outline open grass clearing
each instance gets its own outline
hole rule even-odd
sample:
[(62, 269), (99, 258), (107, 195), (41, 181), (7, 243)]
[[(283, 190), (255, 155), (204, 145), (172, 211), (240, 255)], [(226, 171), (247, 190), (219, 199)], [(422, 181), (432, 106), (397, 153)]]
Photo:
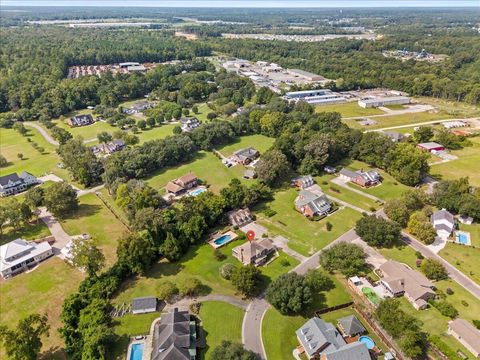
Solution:
[(243, 310), (225, 302), (213, 301), (206, 301), (201, 304), (200, 311), (198, 316), (201, 321), (201, 326), (205, 334), (206, 344), (206, 348), (200, 352), (200, 359), (210, 359), (213, 351), (223, 340), (239, 343), (241, 343), (241, 339), (242, 325), (244, 314)]
[(86, 233), (92, 237), (97, 245), (105, 255), (107, 266), (115, 263), (117, 242), (122, 235), (127, 232), (127, 228), (119, 221), (101, 201), (95, 194), (88, 194), (79, 198), (79, 209), (67, 219), (60, 221), (64, 229), (69, 235), (76, 235)]
[(43, 222), (39, 220), (40, 221), (34, 221), (25, 226), (15, 230), (10, 227), (5, 228), (0, 236), (0, 245), (1, 245), (14, 240), (18, 238), (22, 238), (26, 240), (33, 240), (43, 238), (51, 235), (49, 230), (47, 226)]
[(467, 146), (460, 150), (451, 151), (452, 154), (457, 156), (459, 159), (432, 166), (430, 172), (435, 178), (442, 179), (457, 179), (460, 177), (464, 177), (468, 176), (471, 185), (480, 186), (480, 136), (469, 138), (472, 143), (472, 146)]
[(258, 134), (256, 135), (252, 135), (244, 136), (237, 138), (237, 140), (230, 144), (217, 148), (224, 156), (228, 156), (232, 155), (235, 151), (245, 148), (252, 147), (259, 151), (261, 155), (266, 152), (274, 143), (275, 139), (262, 135)]
[(138, 136), (140, 141), (139, 144), (143, 144), (145, 142), (153, 140), (162, 139), (167, 138), (165, 137), (173, 135), (173, 130), (175, 126), (178, 126), (175, 124), (164, 124), (164, 125), (153, 127), (155, 128), (148, 128), (135, 135)]
[(326, 105), (319, 105), (314, 108), (317, 113), (322, 112), (339, 112), (344, 118), (360, 116), (377, 115), (381, 115), (386, 113), (380, 109), (374, 108), (363, 108), (358, 105), (357, 101), (353, 101), (355, 102), (350, 102), (342, 104)]
[[(268, 229), (271, 236), (276, 235), (281, 235), (289, 239), (289, 247), (306, 256), (310, 255), (326, 246), (332, 241), (353, 227), (356, 221), (361, 217), (361, 213), (348, 208), (339, 209), (331, 215), (318, 221), (311, 221), (298, 212), (294, 208), (294, 201), (298, 194), (297, 190), (290, 187), (290, 189), (277, 192), (274, 196), (274, 200), (268, 203), (257, 206), (255, 210), (257, 217), (257, 221)], [(267, 207), (277, 212), (273, 217), (266, 217), (262, 212)], [(332, 231), (326, 231), (326, 222), (332, 223)]]
[[(33, 313), (48, 314), (48, 322), (51, 327), (49, 336), (42, 339), (43, 343), (42, 351), (48, 351), (49, 349), (57, 353), (58, 356), (48, 356), (49, 359), (56, 358), (63, 358), (61, 348), (63, 348), (63, 342), (60, 337), (58, 330), (62, 325), (60, 318), (63, 302), (65, 298), (76, 290), (79, 283), (84, 277), (82, 273), (68, 265), (58, 257), (54, 257), (43, 262), (34, 270), (28, 273), (22, 273), (6, 281), (0, 281), (0, 297), (1, 301), (0, 324), (13, 328), (19, 320)], [(0, 358), (7, 359), (2, 354), (0, 350)]]
[(480, 262), (480, 248), (475, 248), (470, 246), (466, 246), (453, 243), (447, 243), (444, 249), (442, 249), (438, 254), (478, 284), (480, 284), (480, 269), (478, 265)]
[(344, 119), (343, 122), (347, 124), (351, 128), (363, 130), (371, 130), (390, 127), (413, 124), (437, 120), (443, 120), (451, 118), (451, 115), (445, 112), (441, 111), (427, 111), (429, 112), (410, 113), (395, 115), (372, 117), (371, 119), (377, 123), (373, 125), (364, 126), (360, 124), (358, 120), (352, 119)]
[(415, 99), (421, 103), (429, 104), (434, 106), (438, 109), (447, 113), (452, 116), (457, 117), (475, 117), (480, 115), (480, 106), (466, 103), (437, 98), (427, 97), (420, 97)]
[[(190, 115), (188, 116), (194, 116), (203, 123), (207, 123), (211, 121), (207, 117), (208, 114), (212, 112), (216, 113), (216, 111), (209, 108), (207, 104), (208, 103), (200, 103), (198, 104), (197, 105), (198, 109), (198, 113), (194, 115), (193, 111), (190, 111)], [(217, 113), (218, 117), (216, 118), (219, 120), (225, 120), (225, 118)]]

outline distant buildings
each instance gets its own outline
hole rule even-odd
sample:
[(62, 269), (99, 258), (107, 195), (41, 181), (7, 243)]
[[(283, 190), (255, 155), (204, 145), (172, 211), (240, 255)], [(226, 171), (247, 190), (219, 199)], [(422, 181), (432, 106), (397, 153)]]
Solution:
[(373, 108), (386, 106), (391, 105), (399, 105), (410, 104), (411, 100), (409, 97), (401, 96), (394, 96), (392, 97), (385, 97), (369, 99), (364, 99), (358, 100), (358, 105), (363, 108)]
[(175, 180), (168, 182), (165, 188), (168, 193), (177, 196), (182, 194), (188, 190), (198, 185), (198, 179), (194, 173), (190, 172)]
[(390, 138), (393, 142), (398, 142), (402, 141), (405, 137), (405, 135), (401, 133), (394, 131), (383, 131), (383, 135), (384, 134)]
[(15, 173), (10, 174), (6, 175), (0, 177), (0, 197), (10, 196), (15, 194), (27, 190), (31, 186), (37, 184), (38, 182), (37, 178), (33, 175), (25, 171), (23, 171), (20, 176)]
[(315, 182), (314, 178), (310, 175), (304, 175), (302, 176), (297, 177), (293, 179), (292, 180), (292, 185), (296, 186), (297, 188), (304, 189), (309, 187), (315, 184)]
[(417, 310), (427, 308), (427, 300), (435, 298), (434, 284), (423, 275), (403, 264), (395, 261), (389, 260), (380, 266), (379, 269), (382, 275), (380, 282), (386, 291), (391, 295), (396, 297), (404, 295)]
[(299, 194), (295, 200), (295, 209), (307, 217), (322, 216), (327, 215), (331, 209), (331, 204), (325, 194), (319, 194), (306, 190), (301, 190)]
[(20, 238), (0, 246), (0, 273), (3, 278), (8, 278), (31, 268), (50, 257), (53, 256), (53, 250), (48, 242), (42, 242), (38, 244), (34, 242), (28, 242), (25, 240)]
[(249, 209), (248, 208), (244, 208), (244, 209), (233, 210), (228, 213), (228, 218), (231, 225), (235, 227), (241, 227), (253, 221), (253, 216)]
[(255, 160), (260, 156), (260, 154), (255, 148), (251, 147), (247, 148), (246, 148), (238, 150), (234, 152), (232, 157), (236, 162), (241, 164), (243, 165), (247, 165), (254, 161)]
[(366, 345), (361, 342), (355, 342), (347, 343), (338, 331), (333, 324), (326, 322), (319, 318), (315, 317), (308, 320), (301, 328), (296, 331), (297, 339), (302, 346), (308, 359), (335, 360), (372, 360)]
[(322, 81), (326, 79), (323, 76), (319, 75), (306, 71), (299, 69), (289, 69), (286, 71), (292, 75), (300, 77), (305, 79), (309, 81)]
[(91, 114), (85, 114), (81, 115), (77, 115), (67, 119), (67, 124), (72, 127), (75, 127), (86, 126), (94, 123), (94, 120)]
[(190, 132), (195, 129), (199, 127), (201, 124), (201, 123), (196, 117), (184, 118), (183, 117), (179, 120), (182, 125), (181, 126), (182, 131), (185, 132)]
[(434, 142), (428, 142), (424, 143), (421, 143), (417, 144), (417, 147), (425, 151), (431, 152), (440, 151), (444, 151), (445, 149), (446, 148), (442, 145)]
[(453, 336), (473, 354), (475, 358), (480, 358), (480, 331), (470, 323), (463, 319), (458, 318), (453, 320), (449, 321), (447, 333)]
[(370, 170), (365, 172), (362, 170), (354, 171), (344, 168), (339, 172), (340, 176), (343, 180), (352, 182), (360, 186), (365, 187), (370, 187), (379, 184), (381, 181), (381, 177), (377, 170)]
[(285, 99), (292, 101), (304, 101), (310, 104), (315, 105), (326, 105), (331, 104), (342, 103), (346, 102), (346, 98), (340, 94), (332, 91), (328, 89), (320, 89), (318, 90), (311, 90), (290, 92), (286, 93)]
[(275, 251), (275, 247), (273, 243), (270, 239), (266, 238), (261, 238), (263, 239), (248, 241), (243, 244), (232, 249), (232, 255), (245, 265), (251, 265), (260, 266), (265, 264), (269, 255)]
[(125, 143), (122, 139), (116, 139), (112, 141), (107, 143), (102, 143), (92, 147), (91, 149), (93, 153), (97, 156), (104, 155), (109, 155), (113, 153), (121, 150), (125, 148), (126, 144)]
[(432, 213), (431, 218), (431, 222), (437, 233), (437, 234), (441, 239), (446, 240), (450, 236), (453, 231), (455, 227), (455, 222), (454, 217), (451, 213), (444, 209)]

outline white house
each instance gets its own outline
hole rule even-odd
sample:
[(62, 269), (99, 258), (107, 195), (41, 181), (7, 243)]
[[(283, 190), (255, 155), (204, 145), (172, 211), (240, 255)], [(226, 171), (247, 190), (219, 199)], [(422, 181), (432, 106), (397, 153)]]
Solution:
[(444, 209), (442, 209), (433, 213), (431, 217), (431, 222), (437, 233), (440, 238), (444, 240), (448, 239), (455, 227), (454, 217), (451, 213)]
[(29, 269), (53, 255), (53, 249), (47, 241), (38, 244), (33, 242), (28, 242), (25, 240), (20, 238), (0, 246), (0, 272), (3, 278), (7, 278)]
[(11, 195), (27, 190), (31, 186), (38, 183), (37, 178), (33, 175), (25, 171), (24, 171), (19, 175), (16, 174), (18, 173), (14, 173), (0, 177), (0, 196), (7, 196)]

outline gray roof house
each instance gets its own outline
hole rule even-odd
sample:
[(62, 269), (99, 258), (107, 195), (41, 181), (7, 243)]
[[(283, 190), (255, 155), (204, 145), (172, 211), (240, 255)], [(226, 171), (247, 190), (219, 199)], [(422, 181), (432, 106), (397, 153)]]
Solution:
[(252, 162), (257, 158), (258, 158), (260, 154), (259, 153), (255, 148), (251, 147), (247, 148), (246, 148), (238, 150), (233, 153), (233, 158), (238, 162), (244, 165), (246, 165)]
[(431, 218), (431, 222), (436, 231), (438, 236), (442, 239), (447, 239), (455, 228), (455, 222), (454, 217), (451, 213), (444, 209), (432, 213)]
[(133, 299), (132, 304), (132, 313), (135, 314), (139, 314), (155, 312), (157, 309), (157, 298), (155, 297), (140, 297), (142, 298), (137, 298)]
[(229, 212), (227, 214), (230, 224), (233, 226), (241, 227), (253, 221), (253, 216), (249, 209), (248, 208), (244, 208), (244, 209), (233, 210)]
[(405, 137), (403, 134), (395, 131), (384, 131), (383, 133), (387, 136), (394, 142), (398, 142), (402, 141)]
[(314, 178), (310, 175), (304, 175), (302, 176), (297, 177), (293, 179), (292, 180), (292, 185), (293, 185), (301, 189), (304, 189), (309, 187), (315, 184), (315, 182)]
[(308, 359), (319, 358), (327, 360), (348, 360), (352, 359), (359, 360), (371, 360), (369, 352), (365, 344), (358, 342), (347, 344), (340, 333), (337, 330), (334, 325), (316, 317), (308, 320), (301, 328), (296, 331), (297, 338), (304, 349)]
[(190, 315), (188, 311), (179, 311), (176, 307), (172, 312), (162, 315), (160, 320), (154, 325), (153, 342), (153, 348), (151, 358), (153, 360), (192, 360), (196, 359), (197, 338), (197, 330), (195, 321), (191, 319)]
[(25, 171), (24, 171), (19, 175), (16, 174), (18, 173), (14, 173), (3, 176), (0, 177), (0, 196), (7, 196), (11, 195), (27, 190), (29, 186), (39, 183), (38, 182), (37, 178), (33, 175)]
[(84, 126), (89, 125), (95, 123), (91, 114), (80, 114), (82, 115), (77, 115), (72, 117), (67, 120), (67, 123), (72, 127)]
[(350, 337), (365, 333), (367, 331), (366, 330), (360, 321), (353, 315), (349, 315), (349, 316), (344, 317), (337, 320), (339, 327), (343, 334)]
[(201, 122), (195, 117), (186, 118), (182, 117), (181, 119), (180, 117), (181, 128), (183, 132), (190, 132), (195, 129), (198, 128), (201, 124)]
[(322, 193), (323, 194), (318, 194), (307, 190), (301, 190), (298, 197), (295, 200), (295, 206), (296, 210), (300, 212), (304, 215), (308, 217), (319, 215), (326, 215), (331, 209), (331, 204), (326, 195)]

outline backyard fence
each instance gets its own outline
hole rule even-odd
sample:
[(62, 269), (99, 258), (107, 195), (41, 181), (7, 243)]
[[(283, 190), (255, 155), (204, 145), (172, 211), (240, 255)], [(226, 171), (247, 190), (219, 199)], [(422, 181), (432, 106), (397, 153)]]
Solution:
[(109, 203), (103, 197), (100, 193), (96, 192), (95, 194), (110, 211), (115, 217), (117, 219), (123, 224), (125, 225), (127, 229), (131, 232), (132, 230), (128, 223), (119, 215), (117, 213)]
[(334, 311), (352, 306), (355, 303), (351, 302), (347, 302), (349, 303), (346, 303), (323, 309), (315, 311), (315, 315), (318, 317), (320, 317), (320, 315)]

